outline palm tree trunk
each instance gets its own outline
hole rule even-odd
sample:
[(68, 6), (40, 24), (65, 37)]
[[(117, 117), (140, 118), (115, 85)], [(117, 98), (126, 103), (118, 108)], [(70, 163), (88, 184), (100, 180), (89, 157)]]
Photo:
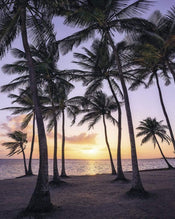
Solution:
[(59, 186), (60, 180), (58, 168), (57, 149), (58, 148), (57, 141), (57, 119), (55, 106), (52, 95), (50, 84), (52, 84), (52, 82), (48, 73), (48, 78), (50, 79), (48, 88), (49, 92), (49, 94), (51, 101), (52, 108), (54, 120), (54, 146), (53, 161), (53, 181), (51, 181), (55, 184), (58, 184)]
[(40, 154), (39, 171), (36, 186), (26, 210), (29, 211), (41, 212), (50, 210), (52, 207), (50, 196), (48, 180), (48, 158), (47, 145), (45, 132), (43, 120), (37, 91), (37, 81), (36, 74), (33, 63), (27, 36), (26, 21), (26, 10), (24, 7), (21, 12), (21, 28), (22, 40), (24, 48), (26, 55), (27, 62), (29, 69), (30, 88), (31, 90), (33, 100), (36, 116), (37, 126), (38, 130), (39, 144), (39, 156)]
[(154, 137), (158, 146), (162, 156), (166, 163), (167, 163), (168, 167), (168, 168), (173, 169), (173, 168), (164, 155), (159, 143), (155, 135), (154, 136)]
[(53, 164), (53, 182), (57, 183), (58, 182), (59, 184), (60, 180), (58, 170), (57, 155), (57, 121), (55, 113), (55, 109), (54, 112), (54, 149)]
[(66, 176), (65, 165), (65, 121), (64, 108), (62, 111), (62, 168), (61, 175), (62, 177), (66, 177), (67, 175)]
[(167, 63), (168, 68), (170, 71), (173, 77), (175, 83), (175, 72), (171, 65), (169, 61), (167, 60), (166, 64)]
[(117, 180), (121, 180), (126, 179), (123, 172), (121, 160), (121, 143), (122, 129), (121, 122), (122, 114), (120, 104), (118, 100), (114, 90), (113, 88), (110, 80), (109, 77), (107, 77), (108, 83), (112, 93), (117, 105), (118, 109), (118, 136), (117, 153)]
[(31, 147), (29, 161), (28, 170), (27, 175), (33, 175), (32, 168), (32, 158), (34, 146), (35, 134), (35, 112), (33, 115), (33, 131), (32, 136)]
[(145, 192), (143, 187), (139, 172), (137, 157), (135, 139), (134, 134), (134, 130), (133, 126), (132, 117), (129, 100), (128, 94), (124, 79), (121, 65), (117, 50), (115, 46), (112, 38), (109, 32), (107, 32), (107, 36), (114, 53), (116, 60), (116, 62), (118, 66), (119, 76), (123, 91), (125, 102), (125, 106), (127, 117), (129, 133), (131, 146), (132, 167), (133, 172), (132, 185), (131, 192), (136, 192), (143, 193)]
[(174, 136), (170, 122), (166, 109), (164, 103), (162, 94), (159, 82), (159, 80), (156, 72), (155, 74), (156, 82), (159, 94), (160, 101), (162, 108), (167, 124), (170, 134), (174, 149), (175, 151), (175, 141)]
[(109, 154), (110, 158), (111, 167), (112, 173), (112, 175), (116, 175), (116, 172), (112, 157), (112, 155), (109, 144), (107, 135), (107, 131), (105, 119), (105, 117), (103, 114), (103, 122), (105, 135), (105, 139)]
[(27, 174), (27, 168), (25, 155), (23, 145), (20, 145), (22, 151), (24, 164), (25, 174), (26, 176)]

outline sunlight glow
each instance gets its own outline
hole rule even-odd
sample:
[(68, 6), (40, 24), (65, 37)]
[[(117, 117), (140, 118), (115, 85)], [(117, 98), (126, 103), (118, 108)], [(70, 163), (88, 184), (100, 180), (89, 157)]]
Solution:
[(98, 153), (98, 149), (94, 148), (90, 149), (85, 149), (81, 150), (83, 154), (94, 155), (96, 155)]

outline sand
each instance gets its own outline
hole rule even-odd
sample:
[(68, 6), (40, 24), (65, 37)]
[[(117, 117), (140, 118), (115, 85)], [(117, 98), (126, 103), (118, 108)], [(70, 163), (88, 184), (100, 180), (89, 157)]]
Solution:
[[(55, 206), (59, 206), (57, 209), (50, 213), (44, 213), (37, 216), (27, 216), (23, 217), (18, 214), (27, 206), (34, 188), (36, 180), (36, 176), (4, 180), (0, 180), (0, 219), (25, 218), (44, 218), (73, 219), (97, 219), (95, 218), (104, 219), (120, 218), (139, 219), (145, 218), (154, 219), (159, 218), (166, 219), (175, 218), (175, 170), (158, 170), (154, 171), (145, 171), (141, 172), (141, 176), (145, 189), (150, 193), (150, 197), (146, 199), (130, 198), (125, 194), (131, 187), (131, 183), (110, 182), (116, 177), (107, 174), (91, 176), (73, 176), (64, 180), (67, 184), (58, 188), (50, 188), (52, 202)], [(126, 173), (128, 180), (132, 177), (131, 173)]]

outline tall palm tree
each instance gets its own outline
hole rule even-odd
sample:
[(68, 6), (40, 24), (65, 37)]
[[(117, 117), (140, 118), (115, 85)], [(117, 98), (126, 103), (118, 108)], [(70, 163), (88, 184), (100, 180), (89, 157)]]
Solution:
[(70, 98), (68, 98), (68, 94), (65, 93), (65, 89), (63, 90), (62, 91), (60, 96), (59, 107), (61, 112), (62, 118), (62, 164), (61, 175), (62, 177), (66, 177), (67, 175), (66, 176), (65, 159), (65, 112), (66, 112), (68, 117), (72, 119), (72, 125), (74, 124), (76, 117), (76, 116), (79, 112), (79, 108), (76, 104), (76, 100), (75, 102), (76, 97)]
[(72, 126), (75, 122), (76, 116), (77, 115), (79, 111), (79, 107), (77, 104), (76, 97), (70, 98), (68, 98), (68, 96), (73, 87), (64, 86), (62, 83), (58, 84), (57, 85), (57, 89), (53, 97), (55, 108), (55, 118), (53, 115), (52, 111), (52, 107), (46, 106), (45, 112), (46, 114), (46, 118), (49, 118), (48, 129), (48, 131), (51, 131), (53, 127), (55, 127), (54, 123), (56, 118), (56, 121), (62, 117), (62, 147), (61, 151), (62, 162), (61, 173), (61, 177), (67, 177), (65, 165), (65, 118), (65, 112), (67, 112), (67, 116), (71, 118), (72, 120)]
[[(32, 53), (32, 54), (36, 59), (35, 65), (37, 73), (38, 71), (40, 76), (41, 75), (42, 75), (41, 84), (42, 84), (44, 88), (46, 93), (48, 93), (49, 103), (50, 101), (51, 106), (47, 107), (46, 108), (46, 113), (53, 114), (47, 116), (51, 116), (51, 120), (49, 124), (48, 130), (50, 131), (54, 126), (54, 146), (53, 169), (53, 179), (51, 183), (57, 184), (59, 185), (60, 184), (60, 180), (58, 171), (57, 156), (57, 116), (58, 118), (61, 112), (61, 105), (60, 100), (65, 99), (68, 94), (74, 87), (68, 80), (69, 76), (66, 71), (60, 71), (57, 67), (57, 63), (59, 59), (59, 54), (58, 45), (56, 42), (55, 36), (50, 40), (47, 41), (49, 42), (45, 42), (41, 40), (38, 44), (38, 48), (35, 48), (33, 45), (31, 49)], [(62, 142), (65, 142), (64, 137), (65, 138), (63, 134), (63, 137)], [(64, 97), (63, 99), (63, 94), (62, 90), (64, 90)], [(64, 163), (64, 159), (62, 159), (62, 163)], [(64, 113), (62, 113), (63, 115), (64, 117)]]
[(89, 49), (84, 47), (83, 49), (84, 53), (74, 53), (74, 57), (78, 60), (73, 62), (77, 64), (85, 70), (75, 70), (73, 71), (84, 77), (84, 85), (87, 86), (86, 94), (91, 94), (96, 91), (103, 86), (104, 79), (105, 80), (106, 80), (108, 84), (114, 98), (116, 102), (118, 110), (118, 133), (117, 156), (117, 180), (126, 180), (122, 169), (121, 158), (121, 149), (122, 127), (122, 120), (121, 122), (122, 115), (121, 106), (118, 96), (124, 97), (123, 96), (121, 90), (118, 84), (115, 80), (117, 72), (116, 68), (117, 68), (116, 64), (115, 63), (115, 57), (111, 54), (110, 53), (105, 37), (103, 37), (102, 40), (94, 40), (90, 50)]
[[(57, 157), (57, 144), (58, 146), (57, 139), (57, 133), (58, 135), (57, 126), (57, 119), (59, 118), (60, 114), (59, 106), (57, 106), (56, 102), (53, 96), (52, 96), (50, 100), (50, 96), (49, 94), (47, 106), (44, 106), (43, 109), (43, 114), (45, 118), (46, 119), (48, 120), (49, 118), (49, 122), (47, 128), (47, 130), (50, 132), (54, 127), (54, 144), (53, 161), (53, 178), (50, 184), (56, 185), (60, 185), (60, 180), (58, 168)], [(56, 99), (57, 101), (57, 97), (56, 95)]]
[(22, 153), (23, 157), (25, 173), (26, 176), (27, 174), (27, 168), (25, 154), (24, 149), (25, 151), (27, 140), (27, 134), (20, 131), (15, 131), (13, 132), (8, 134), (8, 137), (12, 139), (14, 141), (10, 141), (2, 143), (2, 145), (6, 147), (6, 148), (10, 150), (10, 151), (8, 155), (9, 156), (14, 156), (12, 155), (17, 154)]
[[(154, 31), (146, 31), (141, 33), (134, 37), (134, 43), (132, 47), (134, 48), (134, 52), (132, 54), (132, 59), (134, 62), (135, 68), (133, 72), (137, 77), (143, 80), (148, 78), (148, 88), (152, 84), (154, 79), (155, 79), (161, 105), (167, 124), (169, 130), (173, 145), (175, 150), (175, 139), (172, 128), (171, 124), (163, 98), (162, 92), (160, 84), (159, 77), (165, 80), (165, 85), (170, 85), (170, 78), (168, 74), (169, 69), (175, 79), (175, 75), (173, 72), (173, 66), (172, 60), (174, 56), (175, 52), (175, 48), (171, 41), (172, 38), (175, 31), (173, 24), (170, 25), (165, 17), (161, 15), (160, 11), (155, 11), (148, 20), (155, 26)], [(131, 87), (138, 86), (137, 81)], [(171, 29), (166, 29), (169, 27)], [(139, 66), (137, 70), (137, 66)]]
[(29, 31), (33, 33), (33, 39), (36, 39), (42, 37), (46, 39), (48, 38), (51, 29), (50, 20), (47, 11), (49, 11), (49, 5), (47, 1), (19, 0), (10, 0), (8, 1), (3, 1), (0, 8), (0, 13), (1, 17), (0, 24), (0, 56), (2, 57), (6, 51), (10, 48), (12, 43), (17, 36), (21, 34), (22, 41), (26, 56), (29, 71), (30, 87), (34, 104), (37, 124), (39, 140), (39, 151), (40, 157), (39, 168), (39, 172), (35, 189), (32, 195), (32, 197), (27, 208), (28, 211), (46, 211), (51, 209), (52, 205), (50, 199), (50, 195), (48, 183), (48, 157), (46, 137), (42, 115), (37, 90), (36, 73), (32, 59), (32, 56), (30, 50), (28, 38), (28, 33)]
[(113, 161), (109, 143), (108, 138), (107, 130), (106, 119), (110, 120), (114, 125), (118, 123), (117, 122), (115, 118), (111, 115), (111, 112), (113, 112), (117, 110), (117, 106), (113, 99), (114, 98), (109, 97), (101, 91), (97, 91), (92, 95), (87, 97), (84, 102), (84, 110), (82, 110), (86, 113), (83, 117), (79, 123), (81, 125), (88, 121), (89, 125), (89, 129), (91, 129), (102, 117), (103, 123), (105, 136), (105, 140), (106, 144), (109, 154), (111, 166), (111, 169), (112, 175), (115, 175), (116, 173), (115, 167)]
[[(37, 49), (35, 45), (30, 45), (30, 48), (34, 64), (35, 64), (35, 70), (37, 73), (37, 84), (38, 88), (42, 87), (49, 96), (47, 97), (48, 103), (50, 102), (52, 106), (46, 107), (44, 111), (48, 114), (53, 114), (54, 124), (55, 122), (54, 129), (54, 146), (53, 167), (53, 178), (52, 183), (60, 185), (60, 180), (58, 171), (57, 156), (57, 127), (56, 110), (55, 102), (58, 102), (59, 96), (59, 85), (63, 86), (68, 89), (73, 88), (73, 85), (67, 81), (68, 77), (67, 71), (61, 71), (57, 68), (57, 64), (59, 57), (58, 45), (56, 42), (54, 34), (53, 33), (53, 37), (46, 42), (41, 39), (37, 44)], [(12, 49), (12, 53), (15, 57), (20, 59), (12, 64), (7, 64), (3, 66), (3, 71), (8, 74), (12, 74), (17, 73), (21, 75), (9, 83), (9, 84), (2, 86), (2, 91), (10, 91), (19, 86), (29, 85), (28, 67), (26, 61), (26, 56), (25, 52), (15, 48), (16, 49)], [(45, 116), (46, 118), (46, 113)]]
[(111, 0), (103, 1), (99, 0), (95, 1), (91, 0), (84, 0), (74, 5), (67, 14), (63, 9), (62, 13), (66, 18), (64, 23), (74, 25), (84, 29), (68, 37), (67, 37), (60, 41), (60, 47), (65, 53), (72, 49), (73, 45), (78, 46), (81, 42), (85, 41), (97, 33), (106, 35), (109, 45), (111, 46), (115, 56), (120, 80), (123, 91), (124, 98), (128, 124), (131, 148), (133, 175), (131, 193), (140, 194), (145, 194), (145, 192), (141, 180), (139, 172), (137, 158), (135, 140), (134, 131), (131, 112), (129, 99), (127, 89), (123, 75), (120, 58), (113, 39), (113, 32), (118, 31), (118, 32), (125, 31), (137, 31), (141, 29), (143, 30), (146, 25), (151, 25), (146, 20), (132, 17), (142, 11), (147, 9), (151, 2), (152, 1), (146, 0), (138, 0), (133, 3), (129, 5), (126, 5), (126, 2), (121, 0)]
[(150, 140), (154, 143), (154, 147), (157, 145), (163, 158), (168, 166), (168, 168), (173, 168), (171, 164), (168, 161), (164, 155), (159, 143), (157, 139), (158, 136), (160, 138), (162, 142), (165, 141), (169, 144), (170, 140), (171, 140), (169, 136), (166, 133), (167, 126), (163, 125), (162, 124), (163, 121), (162, 120), (158, 122), (155, 118), (153, 119), (149, 117), (144, 120), (140, 122), (140, 124), (137, 128), (139, 131), (137, 135), (137, 137), (142, 136), (144, 136), (141, 142), (142, 145)]

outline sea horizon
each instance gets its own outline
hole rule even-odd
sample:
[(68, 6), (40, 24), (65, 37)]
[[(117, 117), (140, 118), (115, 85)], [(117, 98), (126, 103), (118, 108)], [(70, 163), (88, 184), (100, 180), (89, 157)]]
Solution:
[[(72, 176), (90, 175), (103, 174), (110, 174), (111, 170), (110, 161), (106, 159), (97, 160), (87, 159), (66, 159), (65, 162), (67, 175)], [(10, 179), (15, 178), (21, 176), (25, 174), (24, 171), (23, 159), (12, 159), (6, 158), (8, 159), (0, 159), (0, 180), (6, 179)], [(139, 170), (147, 170), (156, 169), (167, 168), (167, 166), (164, 160), (160, 158), (156, 158), (154, 159), (138, 159)], [(131, 159), (122, 159), (122, 164), (123, 168), (123, 172), (132, 171), (132, 168)], [(38, 174), (39, 160), (40, 159), (33, 159), (32, 162), (32, 169), (34, 174), (36, 175)], [(53, 171), (53, 159), (48, 159), (48, 165), (49, 175), (52, 175)], [(58, 159), (58, 166), (59, 174), (61, 171), (61, 159)], [(170, 162), (175, 168), (175, 159), (170, 159), (169, 158)], [(114, 159), (114, 163), (116, 170), (117, 161), (118, 160)], [(27, 165), (28, 163), (28, 158), (27, 160)]]

